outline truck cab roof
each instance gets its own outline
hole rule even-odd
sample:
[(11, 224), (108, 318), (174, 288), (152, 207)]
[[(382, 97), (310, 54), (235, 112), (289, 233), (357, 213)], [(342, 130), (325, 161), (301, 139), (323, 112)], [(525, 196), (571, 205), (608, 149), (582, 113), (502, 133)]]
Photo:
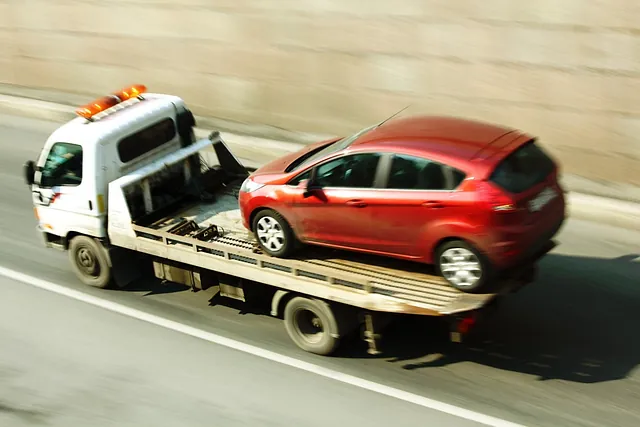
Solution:
[(145, 93), (143, 98), (134, 98), (107, 109), (102, 113), (96, 115), (91, 119), (77, 117), (64, 124), (54, 131), (48, 138), (48, 142), (65, 142), (74, 143), (85, 147), (89, 145), (102, 144), (148, 126), (156, 122), (161, 118), (175, 116), (176, 109), (185, 109), (185, 102), (179, 97), (170, 95), (150, 93)]

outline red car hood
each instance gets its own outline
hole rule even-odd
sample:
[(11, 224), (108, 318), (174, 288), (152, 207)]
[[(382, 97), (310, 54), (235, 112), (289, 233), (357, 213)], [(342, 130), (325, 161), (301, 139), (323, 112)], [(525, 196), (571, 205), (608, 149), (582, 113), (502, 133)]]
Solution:
[(339, 140), (341, 138), (333, 138), (335, 139), (326, 140), (305, 146), (305, 147), (293, 153), (286, 155), (264, 165), (250, 175), (254, 176), (271, 175), (284, 174), (287, 166), (304, 154), (317, 148)]

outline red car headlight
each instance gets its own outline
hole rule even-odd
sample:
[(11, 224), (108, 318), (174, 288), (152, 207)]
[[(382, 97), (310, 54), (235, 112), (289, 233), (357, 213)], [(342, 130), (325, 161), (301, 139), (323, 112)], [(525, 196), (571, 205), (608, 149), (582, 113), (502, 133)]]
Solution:
[(265, 184), (261, 184), (254, 181), (249, 177), (242, 183), (240, 190), (241, 192), (250, 193), (264, 187)]

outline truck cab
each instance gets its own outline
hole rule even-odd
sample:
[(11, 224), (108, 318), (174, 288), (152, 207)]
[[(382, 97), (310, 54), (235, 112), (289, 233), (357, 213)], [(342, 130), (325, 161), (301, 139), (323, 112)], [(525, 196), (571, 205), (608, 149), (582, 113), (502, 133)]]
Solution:
[(77, 117), (55, 130), (47, 139), (37, 161), (28, 161), (25, 165), (25, 179), (31, 189), (35, 215), (38, 221), (37, 229), (43, 238), (46, 246), (66, 250), (71, 238), (77, 234), (100, 239), (107, 238), (108, 183), (194, 142), (193, 128), (195, 119), (181, 98), (171, 95), (147, 93), (145, 85), (133, 85), (80, 107), (76, 111)]

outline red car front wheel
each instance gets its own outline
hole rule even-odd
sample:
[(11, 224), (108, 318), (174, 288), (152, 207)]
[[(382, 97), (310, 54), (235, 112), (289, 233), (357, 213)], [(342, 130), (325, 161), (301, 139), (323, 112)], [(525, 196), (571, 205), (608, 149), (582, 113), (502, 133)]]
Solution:
[(286, 257), (291, 254), (295, 246), (295, 237), (291, 228), (285, 219), (278, 213), (270, 209), (259, 211), (253, 220), (253, 232), (261, 249), (270, 256), (282, 258)]

